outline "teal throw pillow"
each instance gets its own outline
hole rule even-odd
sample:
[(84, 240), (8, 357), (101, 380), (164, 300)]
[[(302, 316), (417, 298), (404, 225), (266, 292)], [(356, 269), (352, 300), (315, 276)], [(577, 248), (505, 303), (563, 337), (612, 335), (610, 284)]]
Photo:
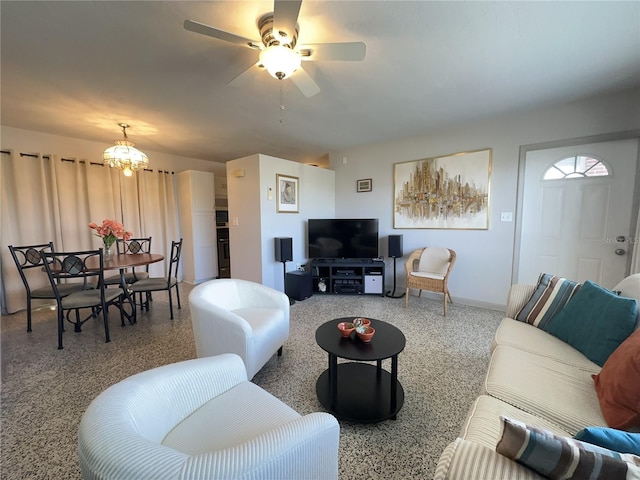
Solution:
[(602, 366), (614, 350), (634, 331), (638, 307), (635, 299), (618, 296), (614, 293), (590, 281), (585, 281), (581, 288), (576, 292), (563, 309), (558, 312), (543, 329), (577, 349), (593, 362)]
[(578, 432), (574, 437), (574, 439), (582, 441), (621, 453), (630, 453), (636, 455), (640, 455), (640, 433), (631, 433), (611, 428), (599, 427), (587, 427)]

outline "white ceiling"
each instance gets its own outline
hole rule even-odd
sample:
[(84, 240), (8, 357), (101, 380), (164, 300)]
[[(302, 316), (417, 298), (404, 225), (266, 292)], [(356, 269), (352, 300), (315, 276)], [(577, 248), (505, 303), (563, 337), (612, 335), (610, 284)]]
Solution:
[[(262, 70), (238, 85), (226, 85), (257, 59), (257, 51), (183, 30), (184, 19), (191, 19), (253, 39), (259, 39), (255, 20), (274, 9), (271, 1), (164, 2), (148, 1), (18, 2), (1, 0), (1, 121), (3, 125), (112, 144), (121, 134), (117, 122), (130, 123), (129, 135), (139, 148), (214, 161), (226, 161), (258, 152), (307, 163), (326, 164), (326, 154), (335, 150), (423, 134), (447, 126), (640, 86), (640, 2), (551, 2), (303, 1), (299, 17), (299, 43), (363, 41), (368, 46), (364, 62), (305, 62), (303, 66), (321, 88), (320, 94), (306, 99), (288, 79), (280, 83)], [(284, 112), (280, 108), (280, 84), (283, 88)]]

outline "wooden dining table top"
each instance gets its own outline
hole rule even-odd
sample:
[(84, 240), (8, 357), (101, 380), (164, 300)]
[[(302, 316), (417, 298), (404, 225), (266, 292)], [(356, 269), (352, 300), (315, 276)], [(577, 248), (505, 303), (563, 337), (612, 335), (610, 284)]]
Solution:
[[(145, 253), (141, 253), (137, 254), (118, 254), (106, 256), (103, 257), (104, 270), (112, 270), (128, 268), (146, 265), (162, 261), (165, 257), (161, 254)], [(99, 268), (99, 261), (97, 257), (87, 259), (87, 268)]]

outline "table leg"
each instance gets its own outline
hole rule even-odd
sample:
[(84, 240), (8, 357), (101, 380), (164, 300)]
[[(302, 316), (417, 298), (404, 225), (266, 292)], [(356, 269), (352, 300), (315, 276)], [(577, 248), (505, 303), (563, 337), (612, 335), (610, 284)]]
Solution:
[[(391, 392), (390, 405), (391, 411), (395, 411), (397, 408), (397, 389), (398, 381), (397, 377), (398, 363), (398, 355), (391, 356)], [(391, 418), (394, 420), (396, 419), (395, 413)]]
[(330, 394), (331, 410), (335, 410), (337, 405), (337, 385), (338, 381), (337, 376), (337, 356), (335, 355), (329, 354), (329, 372), (330, 390)]
[(382, 367), (382, 360), (377, 360), (377, 378), (379, 378), (381, 377)]
[(125, 268), (120, 269), (120, 276), (121, 284), (120, 286), (123, 291), (123, 303), (129, 303), (131, 306), (131, 312), (130, 314), (124, 311), (124, 304), (123, 307), (123, 314), (128, 320), (131, 325), (135, 324), (137, 321), (137, 315), (135, 299), (135, 295), (130, 292), (127, 285), (125, 277)]

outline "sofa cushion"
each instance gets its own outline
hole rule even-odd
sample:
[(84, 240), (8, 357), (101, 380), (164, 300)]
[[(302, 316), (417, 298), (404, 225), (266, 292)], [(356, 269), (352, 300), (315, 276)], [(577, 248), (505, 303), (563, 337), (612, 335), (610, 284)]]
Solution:
[(536, 287), (529, 299), (516, 316), (516, 320), (528, 323), (539, 328), (544, 328), (548, 323), (565, 305), (580, 287), (579, 283), (554, 275), (542, 273), (539, 277)]
[(640, 433), (631, 433), (616, 429), (611, 428), (593, 427), (587, 427), (576, 434), (574, 438), (578, 440), (596, 445), (622, 453), (630, 453), (636, 455), (640, 455)]
[(620, 296), (587, 280), (562, 310), (557, 313), (548, 323), (544, 329), (558, 338), (568, 343), (583, 353), (596, 364), (602, 366), (611, 354), (635, 329), (637, 310), (637, 300)]
[(599, 374), (594, 376), (595, 388), (604, 417), (610, 427), (622, 429), (633, 429), (640, 430), (640, 330), (635, 332), (616, 349), (606, 362)]
[(493, 351), (485, 381), (485, 392), (534, 415), (544, 418), (560, 427), (572, 436), (586, 426), (608, 426), (602, 414), (591, 375), (599, 372), (596, 364), (591, 372), (548, 358), (507, 346), (500, 345)]
[[(591, 444), (565, 437), (555, 435), (548, 431), (536, 428), (508, 418), (503, 417), (503, 433), (496, 449), (497, 452), (526, 466), (550, 479), (583, 478), (609, 480), (636, 478), (640, 476), (640, 457), (628, 454), (622, 454)], [(632, 473), (627, 478), (627, 472)]]
[(464, 439), (488, 447), (494, 451), (501, 435), (502, 427), (501, 415), (518, 420), (525, 423), (549, 430), (558, 435), (570, 437), (570, 433), (542, 417), (533, 415), (503, 401), (487, 395), (480, 395), (471, 406), (460, 436)]
[(601, 369), (583, 354), (565, 342), (542, 330), (534, 327), (526, 323), (520, 322), (511, 318), (504, 318), (496, 331), (492, 345), (492, 351), (498, 345), (505, 345), (552, 359), (593, 373), (597, 373)]
[(544, 480), (544, 478), (533, 471), (497, 453), (494, 449), (458, 438), (446, 447), (439, 459), (433, 480), (486, 479), (535, 480)]

